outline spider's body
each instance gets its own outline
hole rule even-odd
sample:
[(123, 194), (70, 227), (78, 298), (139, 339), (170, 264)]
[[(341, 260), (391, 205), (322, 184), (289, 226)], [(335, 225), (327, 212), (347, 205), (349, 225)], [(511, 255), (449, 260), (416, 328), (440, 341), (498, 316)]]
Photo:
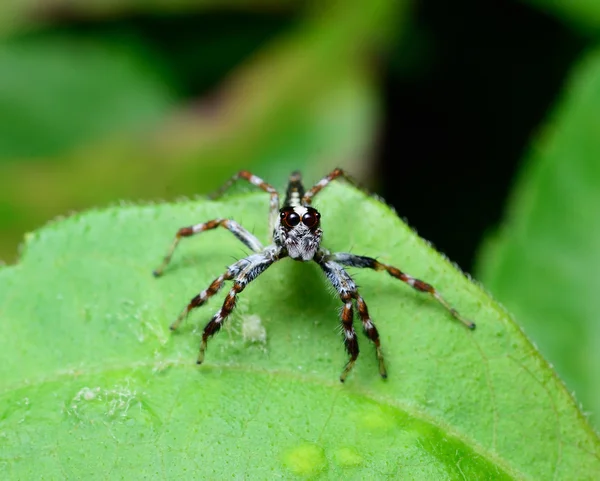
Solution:
[(221, 226), (228, 229), (254, 253), (234, 263), (206, 289), (196, 295), (172, 325), (170, 329), (176, 329), (191, 310), (202, 305), (222, 288), (226, 280), (232, 280), (233, 284), (222, 306), (204, 328), (198, 359), (199, 364), (203, 362), (208, 339), (218, 331), (235, 306), (236, 297), (246, 286), (275, 262), (286, 257), (299, 261), (314, 261), (319, 265), (343, 302), (341, 317), (345, 346), (350, 358), (340, 377), (343, 382), (355, 363), (359, 353), (358, 343), (353, 324), (353, 309), (355, 304), (365, 333), (375, 345), (381, 377), (387, 377), (377, 329), (370, 317), (366, 303), (359, 294), (356, 284), (343, 266), (383, 270), (419, 291), (429, 293), (456, 318), (473, 330), (476, 325), (458, 314), (432, 286), (403, 272), (396, 268), (379, 262), (373, 258), (346, 253), (331, 253), (320, 246), (323, 234), (320, 224), (320, 213), (310, 205), (313, 197), (333, 180), (342, 177), (354, 184), (352, 179), (340, 169), (336, 169), (306, 192), (298, 172), (291, 174), (283, 205), (279, 209), (279, 195), (275, 189), (258, 177), (246, 171), (239, 172), (216, 194), (219, 195), (238, 179), (245, 179), (270, 194), (270, 227), (272, 234), (272, 243), (264, 248), (257, 238), (233, 220), (219, 219), (179, 229), (170, 250), (160, 267), (153, 273), (157, 276), (161, 275), (181, 238), (186, 237)]
[(322, 237), (322, 231), (320, 227), (320, 215), (313, 207), (298, 206), (286, 206), (280, 210), (280, 216), (274, 230), (273, 239), (275, 245), (283, 248), (292, 259), (302, 261), (308, 261), (312, 260), (318, 251)]

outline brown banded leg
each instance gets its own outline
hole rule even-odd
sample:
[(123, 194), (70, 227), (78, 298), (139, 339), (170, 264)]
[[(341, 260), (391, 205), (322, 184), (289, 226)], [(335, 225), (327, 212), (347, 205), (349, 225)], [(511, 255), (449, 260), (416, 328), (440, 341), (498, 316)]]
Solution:
[(336, 168), (326, 176), (318, 182), (309, 190), (305, 193), (302, 199), (303, 203), (309, 204), (312, 202), (312, 198), (317, 194), (330, 183), (334, 180), (340, 177), (344, 178), (348, 182), (356, 187), (360, 188), (360, 187), (354, 178), (341, 169)]
[(342, 329), (344, 337), (344, 344), (350, 358), (340, 376), (340, 381), (344, 382), (347, 376), (353, 367), (359, 354), (359, 349), (357, 337), (353, 325), (353, 310), (352, 299), (358, 297), (356, 285), (351, 277), (345, 270), (342, 265), (327, 259), (323, 256), (316, 256), (315, 260), (319, 265), (337, 292), (344, 305), (341, 313)]
[(234, 281), (232, 287), (225, 298), (221, 308), (206, 325), (203, 331), (202, 339), (197, 360), (197, 364), (201, 364), (204, 360), (205, 353), (208, 339), (218, 332), (221, 328), (224, 322), (234, 309), (237, 295), (244, 290), (246, 286), (280, 258), (281, 254), (281, 248), (267, 248), (265, 251), (251, 255), (233, 265), (228, 272), (232, 272), (234, 268), (238, 268), (237, 272), (233, 272)]
[(370, 317), (367, 306), (364, 300), (360, 295), (356, 294), (357, 309), (362, 322), (363, 327), (365, 334), (374, 344), (376, 348), (376, 354), (378, 361), (380, 374), (383, 378), (387, 378), (387, 372), (385, 366), (383, 355), (380, 344), (379, 334), (377, 329)]
[(218, 332), (221, 328), (225, 320), (234, 309), (236, 302), (236, 297), (245, 287), (237, 282), (235, 282), (227, 295), (221, 308), (206, 325), (203, 331), (201, 343), (197, 360), (197, 364), (201, 364), (204, 360), (208, 339)]
[(389, 275), (404, 282), (420, 292), (428, 293), (438, 302), (454, 317), (470, 329), (475, 329), (475, 323), (463, 317), (455, 308), (451, 306), (433, 286), (421, 280), (415, 278), (405, 273), (394, 267), (379, 262), (373, 258), (345, 253), (335, 253), (327, 256), (326, 258), (347, 266), (363, 268), (370, 268), (379, 271), (387, 271)]
[(202, 291), (192, 299), (186, 307), (180, 314), (176, 320), (170, 325), (170, 330), (176, 330), (179, 326), (186, 318), (192, 309), (202, 306), (207, 300), (218, 292), (223, 286), (225, 281), (233, 278), (235, 274), (230, 268), (225, 273), (214, 280), (207, 289)]
[(270, 194), (269, 221), (269, 235), (271, 235), (275, 226), (278, 217), (279, 203), (279, 195), (276, 189), (259, 177), (248, 171), (242, 170), (229, 179), (222, 187), (208, 197), (213, 199), (217, 199), (238, 180), (241, 179), (245, 180), (256, 186), (262, 190)]
[(340, 376), (340, 381), (344, 383), (347, 376), (353, 367), (359, 354), (359, 347), (357, 337), (353, 325), (353, 311), (352, 300), (349, 294), (346, 294), (341, 297), (344, 304), (341, 314), (342, 327), (344, 338), (344, 342), (345, 348), (350, 357), (350, 358)]
[(158, 269), (153, 271), (154, 276), (158, 277), (161, 276), (170, 261), (177, 246), (182, 238), (191, 236), (220, 227), (228, 229), (232, 234), (253, 251), (256, 252), (262, 251), (263, 247), (259, 240), (235, 221), (227, 219), (216, 219), (207, 222), (181, 228), (178, 230), (171, 246)]

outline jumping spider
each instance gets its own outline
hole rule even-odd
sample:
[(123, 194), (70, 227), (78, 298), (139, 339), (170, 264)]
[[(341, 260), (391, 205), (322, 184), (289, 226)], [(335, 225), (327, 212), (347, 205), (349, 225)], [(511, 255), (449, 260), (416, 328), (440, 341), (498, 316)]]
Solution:
[(353, 325), (353, 302), (355, 302), (365, 335), (375, 344), (380, 374), (383, 378), (387, 377), (378, 331), (371, 319), (365, 302), (359, 294), (355, 283), (344, 267), (370, 268), (379, 271), (384, 271), (421, 292), (429, 293), (454, 317), (471, 329), (475, 329), (475, 324), (461, 316), (440, 294), (433, 286), (409, 275), (392, 266), (381, 263), (374, 258), (346, 253), (332, 253), (320, 246), (323, 234), (320, 224), (320, 213), (310, 205), (315, 195), (335, 179), (341, 177), (354, 184), (353, 179), (340, 169), (335, 169), (306, 192), (303, 186), (299, 172), (291, 173), (283, 206), (279, 209), (279, 194), (273, 187), (248, 171), (241, 171), (229, 180), (216, 194), (221, 194), (238, 179), (244, 179), (270, 194), (270, 230), (273, 242), (265, 248), (257, 238), (236, 222), (228, 219), (217, 219), (179, 229), (173, 242), (160, 267), (154, 271), (154, 276), (160, 276), (168, 264), (181, 238), (190, 236), (219, 227), (225, 227), (254, 253), (232, 264), (204, 290), (194, 297), (170, 327), (174, 331), (193, 309), (202, 305), (222, 288), (225, 281), (232, 280), (233, 284), (221, 308), (206, 325), (203, 331), (197, 363), (203, 363), (208, 339), (220, 330), (224, 321), (234, 308), (237, 296), (251, 282), (275, 262), (286, 257), (299, 261), (313, 261), (318, 264), (339, 295), (343, 305), (341, 317), (345, 348), (350, 357), (340, 376), (340, 381), (344, 382), (355, 363), (359, 353), (358, 341)]

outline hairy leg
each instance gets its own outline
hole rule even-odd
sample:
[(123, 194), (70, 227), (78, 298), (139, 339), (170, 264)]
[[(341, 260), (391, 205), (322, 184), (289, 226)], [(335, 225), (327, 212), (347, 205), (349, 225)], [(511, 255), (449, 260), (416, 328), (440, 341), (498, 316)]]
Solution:
[(237, 238), (254, 252), (259, 252), (264, 248), (259, 240), (252, 234), (235, 221), (226, 219), (216, 219), (207, 222), (181, 228), (178, 230), (170, 248), (159, 267), (152, 273), (157, 277), (161, 275), (169, 263), (178, 244), (183, 237), (189, 237), (218, 227), (222, 227), (227, 229)]
[(379, 271), (387, 271), (389, 275), (406, 283), (418, 291), (430, 294), (438, 302), (455, 318), (471, 329), (475, 329), (476, 324), (460, 315), (456, 309), (449, 304), (433, 286), (421, 280), (415, 278), (405, 273), (394, 267), (379, 262), (374, 258), (346, 253), (335, 253), (325, 256), (325, 258), (349, 267), (370, 268)]
[(233, 285), (226, 297), (221, 308), (206, 325), (203, 332), (197, 363), (201, 364), (204, 359), (208, 339), (218, 332), (221, 328), (225, 320), (231, 313), (235, 306), (237, 295), (244, 290), (246, 286), (267, 269), (271, 265), (282, 257), (281, 249), (277, 247), (267, 249), (261, 253), (253, 254), (239, 262), (244, 262), (243, 266), (235, 275)]
[(217, 278), (210, 284), (208, 288), (202, 291), (193, 298), (192, 299), (174, 322), (170, 326), (170, 330), (176, 330), (179, 326), (186, 318), (192, 309), (202, 306), (207, 300), (218, 292), (223, 287), (225, 280), (230, 280), (234, 277), (230, 268), (225, 273)]
[(341, 374), (340, 381), (344, 382), (347, 376), (353, 367), (359, 354), (359, 348), (358, 343), (353, 325), (353, 316), (352, 299), (356, 299), (359, 315), (361, 318), (366, 335), (376, 345), (376, 351), (379, 364), (379, 369), (381, 376), (385, 378), (387, 376), (380, 344), (378, 332), (369, 315), (366, 304), (362, 298), (358, 293), (357, 288), (351, 277), (345, 270), (342, 265), (320, 256), (316, 260), (339, 295), (344, 305), (342, 309), (341, 317), (345, 348), (348, 353), (350, 358)]

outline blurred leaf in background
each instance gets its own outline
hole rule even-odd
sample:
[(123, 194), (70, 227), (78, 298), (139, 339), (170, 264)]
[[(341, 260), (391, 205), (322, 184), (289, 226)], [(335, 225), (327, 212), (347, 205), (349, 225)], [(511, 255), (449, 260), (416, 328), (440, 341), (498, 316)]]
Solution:
[(559, 18), (565, 21), (577, 29), (587, 34), (593, 34), (598, 31), (600, 24), (600, 3), (596, 0), (525, 0), (526, 2), (539, 8), (543, 11), (554, 14)]
[(588, 54), (574, 72), (563, 98), (548, 124), (534, 144), (524, 164), (505, 223), (497, 234), (484, 246), (479, 263), (479, 278), (517, 317), (531, 337), (536, 340), (543, 354), (554, 363), (558, 372), (583, 404), (584, 410), (593, 412), (592, 422), (600, 427), (600, 308), (600, 49)]
[(127, 135), (152, 127), (172, 108), (175, 100), (164, 64), (141, 44), (140, 39), (132, 36), (105, 36), (101, 39), (80, 38), (76, 41), (70, 36), (40, 35), (0, 43), (0, 111), (3, 127), (0, 136), (0, 162), (5, 163), (19, 159), (23, 161), (43, 157), (50, 161), (59, 161), (54, 155), (117, 132)]
[(527, 0), (553, 14), (592, 39), (590, 50), (573, 69), (560, 100), (525, 158), (507, 210), (506, 219), (498, 232), (482, 244), (477, 268), (478, 276), (497, 298), (514, 313), (581, 403), (584, 411), (591, 415), (591, 424), (600, 429), (600, 306), (597, 293), (600, 289), (600, 143), (600, 51), (595, 40), (600, 26), (600, 4), (593, 0), (562, 1)]
[[(130, 43), (121, 40), (132, 32), (121, 25), (117, 38), (127, 62), (105, 56), (82, 64), (74, 76), (66, 68), (81, 48), (81, 31), (61, 35), (62, 54), (56, 43), (26, 38), (18, 47), (35, 51), (29, 55), (47, 56), (55, 91), (45, 91), (51, 100), (79, 90), (85, 102), (74, 102), (62, 110), (47, 100), (40, 103), (49, 106), (43, 118), (64, 136), (45, 143), (42, 138), (29, 150), (39, 155), (24, 162), (20, 154), (26, 151), (19, 139), (27, 135), (21, 126), (17, 136), (1, 141), (12, 154), (0, 162), (0, 204), (3, 214), (0, 256), (11, 261), (22, 233), (61, 213), (122, 199), (172, 197), (207, 192), (241, 167), (267, 173), (274, 184), (282, 184), (290, 170), (299, 168), (314, 178), (336, 165), (350, 166), (358, 177), (364, 177), (370, 168), (364, 162), (373, 147), (378, 117), (377, 74), (371, 59), (401, 32), (406, 2), (379, 1), (340, 5), (336, 2), (297, 8), (295, 25), (272, 39), (238, 65), (222, 81), (200, 97), (180, 98), (169, 84), (178, 74), (169, 71), (169, 53), (156, 48), (156, 43), (135, 35)], [(21, 84), (5, 94), (16, 105), (35, 105), (31, 92), (43, 92), (42, 86), (31, 86), (33, 79), (17, 78), (12, 84)], [(96, 36), (96, 51), (110, 51), (115, 40), (109, 35)], [(110, 97), (119, 105), (113, 111), (135, 111), (115, 122), (109, 118)], [(120, 14), (121, 10), (111, 11), (107, 3), (107, 11), (94, 12), (94, 17)], [(211, 58), (190, 58), (197, 65), (211, 65)], [(1, 110), (8, 123), (14, 114), (6, 108)], [(95, 121), (84, 121), (97, 109), (100, 117)], [(20, 124), (26, 128), (36, 125), (25, 117)], [(100, 80), (105, 76), (117, 79), (108, 86)], [(107, 98), (96, 89), (104, 87), (111, 91)], [(145, 72), (156, 63), (156, 71), (146, 77)], [(77, 4), (76, 12), (81, 15), (85, 4)]]

